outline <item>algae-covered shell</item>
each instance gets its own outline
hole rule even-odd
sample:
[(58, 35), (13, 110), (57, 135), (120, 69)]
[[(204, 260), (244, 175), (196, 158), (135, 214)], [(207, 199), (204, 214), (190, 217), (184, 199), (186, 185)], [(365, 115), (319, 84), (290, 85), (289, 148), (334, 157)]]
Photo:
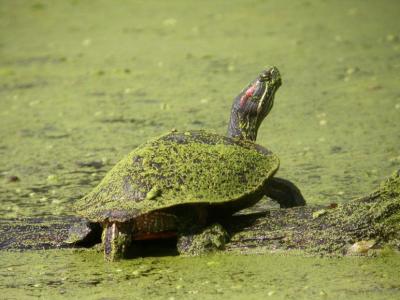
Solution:
[(276, 172), (279, 166), (279, 161), (278, 157), (262, 147), (249, 141), (234, 139), (203, 131), (191, 131), (189, 132), (171, 132), (156, 139), (139, 146), (111, 169), (97, 187), (77, 203), (77, 211), (83, 216), (94, 222), (113, 221), (123, 222), (153, 211), (183, 204), (198, 204), (213, 205), (217, 207), (226, 207), (234, 211), (253, 204), (254, 198), (259, 199), (266, 181)]

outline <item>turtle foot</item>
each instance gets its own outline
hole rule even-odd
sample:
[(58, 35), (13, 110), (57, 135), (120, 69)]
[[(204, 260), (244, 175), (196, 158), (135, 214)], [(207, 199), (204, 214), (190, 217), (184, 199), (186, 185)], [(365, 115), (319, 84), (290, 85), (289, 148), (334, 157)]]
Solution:
[(229, 239), (229, 235), (221, 225), (216, 223), (199, 231), (192, 232), (183, 234), (178, 237), (177, 245), (177, 249), (180, 254), (185, 255), (191, 256), (204, 254), (216, 251), (217, 250), (223, 250), (225, 246)]
[(102, 238), (104, 249), (104, 257), (106, 261), (117, 261), (125, 256), (128, 248), (131, 243), (131, 233), (128, 226), (126, 224), (116, 223), (107, 223), (104, 228)]

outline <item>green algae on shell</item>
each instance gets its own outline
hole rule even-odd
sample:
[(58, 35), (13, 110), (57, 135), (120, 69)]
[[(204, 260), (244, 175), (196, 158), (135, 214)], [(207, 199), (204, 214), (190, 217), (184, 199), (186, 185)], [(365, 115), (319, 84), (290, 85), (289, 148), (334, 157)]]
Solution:
[(260, 194), (266, 182), (279, 169), (279, 160), (277, 156), (260, 146), (248, 141), (234, 139), (203, 131), (192, 131), (184, 133), (172, 132), (146, 143), (132, 151), (111, 170), (94, 190), (77, 203), (77, 211), (83, 216), (94, 222), (101, 222), (105, 220), (123, 222), (155, 210), (162, 209), (182, 204), (199, 204), (222, 205), (229, 203), (238, 210), (245, 203)]

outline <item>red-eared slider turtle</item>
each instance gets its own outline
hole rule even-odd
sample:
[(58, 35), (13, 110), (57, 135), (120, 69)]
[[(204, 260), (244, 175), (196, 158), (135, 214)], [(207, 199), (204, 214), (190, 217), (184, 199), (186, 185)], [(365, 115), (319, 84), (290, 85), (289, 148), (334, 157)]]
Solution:
[(144, 144), (137, 148), (110, 170), (100, 184), (78, 202), (76, 207), (79, 214), (91, 222), (101, 224), (103, 228), (102, 238), (105, 259), (112, 261), (124, 256), (129, 246), (134, 246), (134, 240), (154, 239), (176, 235), (178, 240), (177, 247), (180, 253), (199, 253), (204, 251), (223, 248), (226, 241), (227, 233), (217, 222), (222, 218), (254, 204), (266, 195), (277, 201), (283, 207), (291, 207), (306, 204), (298, 188), (291, 182), (273, 177), (279, 166), (279, 158), (265, 148), (254, 143), (260, 124), (272, 108), (275, 94), (281, 83), (281, 77), (277, 68), (273, 67), (264, 71), (244, 89), (240, 93), (235, 99), (232, 108), (227, 137), (203, 131), (171, 132)]

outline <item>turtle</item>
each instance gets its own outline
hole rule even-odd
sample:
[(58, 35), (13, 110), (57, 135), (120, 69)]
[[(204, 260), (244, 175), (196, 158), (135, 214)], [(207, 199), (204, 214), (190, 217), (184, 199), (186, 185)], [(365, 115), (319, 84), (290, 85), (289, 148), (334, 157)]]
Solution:
[(281, 77), (277, 66), (265, 69), (240, 92), (233, 101), (227, 135), (221, 135), (203, 130), (178, 131), (174, 130), (147, 142), (135, 149), (113, 167), (95, 188), (75, 204), (77, 213), (93, 224), (100, 224), (102, 228), (101, 236), (105, 261), (115, 261), (127, 256), (128, 252), (133, 252), (136, 241), (143, 240), (169, 238), (176, 237), (178, 253), (191, 255), (204, 253), (224, 248), (229, 239), (229, 235), (219, 221), (243, 209), (254, 205), (265, 195), (276, 201), (284, 208), (306, 205), (299, 188), (290, 181), (274, 176), (279, 167), (279, 158), (269, 150), (255, 143), (259, 127), (272, 108), (276, 91), (281, 85)]

